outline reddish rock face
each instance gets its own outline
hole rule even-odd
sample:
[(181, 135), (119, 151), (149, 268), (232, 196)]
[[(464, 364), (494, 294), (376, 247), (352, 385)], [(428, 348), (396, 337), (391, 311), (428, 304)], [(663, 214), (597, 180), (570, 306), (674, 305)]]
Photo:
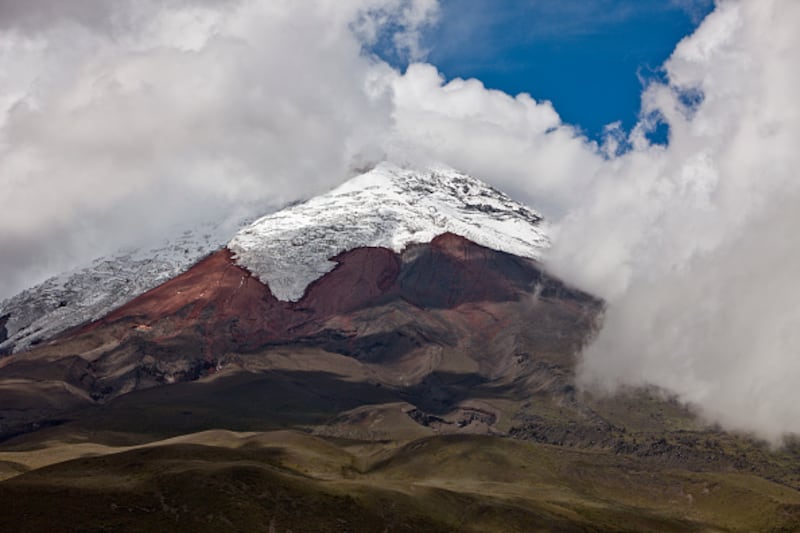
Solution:
[(332, 317), (399, 300), (422, 309), (451, 309), (467, 303), (515, 300), (541, 282), (543, 275), (536, 262), (484, 248), (454, 234), (443, 234), (428, 244), (413, 245), (401, 254), (382, 248), (357, 248), (331, 259), (338, 263), (334, 270), (311, 284), (299, 302), (282, 302), (274, 297), (268, 287), (234, 262), (230, 251), (224, 249), (201, 261), (187, 272), (146, 293), (82, 330), (84, 332), (119, 322), (134, 322), (139, 332), (146, 328), (160, 332), (162, 337), (190, 332), (206, 337), (208, 349), (251, 350), (267, 344), (284, 343), (318, 333)]
[(309, 313), (311, 318), (319, 319), (356, 310), (397, 295), (396, 282), (402, 267), (401, 257), (390, 250), (384, 248), (367, 247), (350, 250), (331, 259), (339, 264), (332, 272), (315, 281), (308, 287), (304, 296), (299, 302), (291, 307), (293, 311)]
[(529, 290), (542, 278), (539, 266), (533, 261), (485, 248), (457, 235), (447, 233), (435, 238), (430, 244), (410, 246), (403, 254), (404, 267), (398, 281), (399, 291), (403, 298), (423, 308), (452, 308), (469, 302), (508, 301), (516, 300), (522, 293)]
[(396, 293), (395, 283), (401, 267), (400, 258), (390, 250), (378, 248), (361, 248), (334, 258), (339, 264), (335, 270), (309, 286), (303, 299), (297, 303), (278, 301), (268, 287), (234, 262), (230, 250), (224, 249), (204, 259), (185, 273), (148, 292), (83, 329), (81, 334), (120, 323), (135, 322), (134, 330), (155, 332), (161, 341), (184, 334), (192, 334), (205, 339), (205, 355), (212, 358), (216, 352), (229, 350), (248, 351), (270, 344), (281, 344), (312, 333), (329, 317), (362, 308)]

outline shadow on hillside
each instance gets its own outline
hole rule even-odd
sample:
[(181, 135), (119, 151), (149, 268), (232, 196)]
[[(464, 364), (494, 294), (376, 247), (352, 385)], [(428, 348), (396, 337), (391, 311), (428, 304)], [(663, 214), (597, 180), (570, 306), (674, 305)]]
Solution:
[(469, 399), (508, 397), (509, 389), (488, 386), (486, 379), (476, 374), (438, 372), (431, 374), (415, 386), (394, 388), (375, 382), (352, 381), (338, 374), (316, 371), (281, 371), (254, 373), (239, 373), (206, 381), (187, 382), (137, 391), (121, 396), (108, 403), (78, 410), (65, 416), (71, 421), (61, 426), (60, 431), (104, 431), (163, 437), (210, 429), (228, 429), (238, 431), (259, 431), (315, 425), (332, 421), (341, 413), (358, 407), (405, 401), (428, 413), (442, 415), (451, 411), (460, 402)]

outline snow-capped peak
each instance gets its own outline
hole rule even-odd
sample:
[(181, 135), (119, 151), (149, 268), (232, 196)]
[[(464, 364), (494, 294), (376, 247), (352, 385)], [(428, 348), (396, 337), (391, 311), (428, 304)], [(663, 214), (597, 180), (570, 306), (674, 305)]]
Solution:
[(477, 179), (446, 167), (435, 167), (422, 171), (405, 169), (388, 163), (382, 163), (372, 170), (350, 180), (328, 193), (262, 218), (238, 232), (228, 245), (238, 263), (267, 284), (278, 299), (298, 302), (309, 284), (333, 269), (336, 264), (329, 259), (341, 253), (359, 247), (384, 247), (399, 252), (411, 243), (426, 243), (442, 233), (450, 232), (492, 249), (536, 259), (549, 244), (541, 215)]
[(152, 248), (122, 251), (108, 257), (99, 258), (82, 268), (61, 274), (0, 303), (0, 354), (21, 351), (68, 328), (99, 317), (187, 269), (199, 259), (220, 247), (238, 228), (242, 228), (228, 244), (238, 263), (267, 283), (276, 297), (288, 301), (298, 301), (309, 284), (336, 267), (330, 258), (357, 247), (384, 247), (400, 252), (410, 243), (425, 243), (445, 232), (455, 233), (486, 247), (536, 259), (549, 244), (541, 216), (479, 180), (447, 168), (437, 167), (421, 171), (405, 169), (384, 163), (329, 192), (306, 202), (263, 217), (248, 226), (243, 226), (246, 216), (184, 230)]

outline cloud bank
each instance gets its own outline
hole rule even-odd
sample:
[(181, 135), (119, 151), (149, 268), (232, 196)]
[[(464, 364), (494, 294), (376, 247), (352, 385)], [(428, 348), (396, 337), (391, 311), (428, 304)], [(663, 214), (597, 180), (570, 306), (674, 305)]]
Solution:
[[(0, 237), (0, 298), (69, 262), (135, 238), (152, 238), (166, 225), (254, 205), (261, 209), (322, 191), (344, 179), (353, 169), (381, 158), (410, 163), (443, 162), (483, 178), (544, 212), (553, 224), (556, 245), (548, 261), (554, 271), (609, 301), (604, 329), (583, 355), (578, 377), (582, 386), (612, 390), (621, 385), (656, 385), (670, 390), (714, 421), (776, 439), (785, 432), (800, 432), (800, 390), (793, 385), (800, 373), (800, 283), (800, 258), (793, 229), (799, 227), (800, 107), (796, 99), (799, 4), (790, 0), (722, 0), (694, 34), (681, 41), (664, 67), (666, 81), (651, 83), (643, 93), (641, 122), (630, 134), (610, 126), (605, 144), (594, 144), (561, 119), (551, 103), (486, 89), (479, 80), (444, 80), (434, 66), (417, 62), (401, 73), (364, 50), (381, 41), (412, 60), (424, 58), (418, 33), (438, 17), (435, 0), (314, 0), (312, 4), (247, 0), (186, 0), (108, 3), (89, 0), (70, 2), (5, 2), (0, 9)], [(659, 123), (670, 126), (669, 146), (650, 145), (645, 134)]]
[[(487, 90), (476, 80), (443, 82), (432, 66), (416, 65), (394, 81), (394, 126), (410, 152), (424, 154), (488, 178), (546, 212), (554, 223), (555, 246), (548, 261), (554, 272), (607, 299), (609, 304), (602, 332), (583, 355), (578, 379), (584, 387), (611, 391), (622, 385), (656, 385), (672, 391), (707, 417), (729, 428), (753, 431), (775, 440), (786, 432), (800, 432), (800, 301), (800, 255), (794, 228), (799, 228), (800, 108), (795, 93), (800, 85), (800, 72), (796, 67), (800, 38), (793, 27), (800, 18), (800, 3), (779, 0), (743, 1), (721, 1), (694, 34), (681, 41), (664, 67), (666, 82), (650, 84), (643, 93), (641, 122), (628, 136), (610, 125), (604, 146), (593, 145), (562, 122), (549, 103)], [(670, 126), (669, 146), (651, 145), (645, 135), (660, 123)], [(619, 156), (621, 144), (631, 147)]]
[(672, 391), (726, 427), (755, 431), (775, 440), (785, 431), (800, 432), (800, 327), (800, 252), (795, 228), (799, 228), (800, 108), (795, 92), (800, 85), (800, 73), (796, 66), (800, 37), (792, 28), (800, 18), (800, 4), (788, 1), (721, 2), (695, 33), (680, 43), (665, 66), (670, 85), (652, 85), (643, 95), (644, 116), (659, 116), (671, 126), (670, 144), (665, 148), (652, 147), (634, 134), (634, 151), (607, 163), (583, 198), (563, 222), (553, 265), (575, 275), (574, 279), (608, 297), (610, 304), (604, 329), (583, 356), (582, 377), (585, 383), (598, 383), (610, 389), (619, 384), (654, 383)]

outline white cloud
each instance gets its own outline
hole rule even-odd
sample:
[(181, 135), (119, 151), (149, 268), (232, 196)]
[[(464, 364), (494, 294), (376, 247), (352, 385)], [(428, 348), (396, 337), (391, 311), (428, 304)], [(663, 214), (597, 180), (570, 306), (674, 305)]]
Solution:
[(389, 67), (366, 55), (353, 27), (370, 24), (375, 32), (390, 32), (407, 53), (416, 52), (414, 36), (436, 16), (436, 5), (429, 0), (381, 0), (289, 2), (186, 0), (108, 3), (90, 0), (76, 2), (40, 1), (3, 3), (0, 13), (6, 15), (0, 27), (0, 207), (0, 270), (0, 296), (8, 295), (44, 275), (144, 236), (157, 236), (165, 226), (225, 212), (244, 202), (267, 207), (323, 190), (342, 179), (353, 162), (374, 155), (390, 122), (390, 98), (373, 87), (375, 77)]
[(596, 146), (579, 136), (573, 128), (562, 123), (550, 102), (537, 102), (526, 93), (512, 97), (500, 91), (486, 89), (480, 81), (456, 79), (446, 82), (432, 65), (412, 64), (403, 76), (396, 76), (391, 81), (394, 98), (394, 132), (388, 150), (392, 157), (399, 159), (424, 159), (441, 161), (489, 180), (499, 187), (553, 214), (560, 212), (572, 194), (571, 187), (589, 179), (602, 162), (595, 152)]
[[(600, 153), (615, 154), (619, 131), (611, 128), (608, 146), (597, 148), (563, 124), (549, 103), (487, 90), (476, 79), (445, 82), (431, 65), (415, 65), (393, 80), (395, 132), (393, 153), (439, 160), (482, 176), (544, 210), (555, 223), (556, 245), (548, 262), (554, 271), (609, 300), (606, 323), (596, 342), (585, 351), (579, 377), (583, 386), (656, 385), (672, 390), (707, 416), (732, 428), (751, 430), (775, 440), (785, 431), (800, 432), (800, 321), (800, 257), (793, 229), (799, 227), (800, 107), (795, 93), (800, 85), (800, 72), (796, 67), (800, 39), (796, 31), (800, 4), (788, 0), (722, 1), (692, 36), (682, 40), (665, 66), (668, 84), (653, 83), (642, 95), (642, 121), (627, 140), (634, 148), (621, 156), (601, 157)], [(658, 116), (670, 125), (669, 146), (650, 145), (645, 134)]]
[[(800, 301), (800, 259), (793, 228), (799, 227), (800, 109), (795, 93), (800, 85), (800, 73), (795, 67), (800, 40), (793, 27), (800, 18), (800, 4), (775, 0), (722, 2), (693, 35), (681, 41), (666, 66), (670, 85), (652, 85), (643, 96), (643, 113), (660, 112), (672, 128), (668, 148), (653, 148), (638, 138), (636, 150), (611, 162), (596, 175), (592, 184), (564, 222), (552, 265), (611, 300), (604, 327), (598, 340), (584, 353), (582, 378), (586, 383), (599, 382), (605, 385), (653, 383), (668, 388), (712, 418), (731, 427), (758, 431), (774, 439), (784, 431), (800, 432), (800, 393), (795, 385), (800, 373), (800, 316), (796, 302)], [(679, 96), (688, 89), (700, 90), (705, 98), (690, 110)]]

